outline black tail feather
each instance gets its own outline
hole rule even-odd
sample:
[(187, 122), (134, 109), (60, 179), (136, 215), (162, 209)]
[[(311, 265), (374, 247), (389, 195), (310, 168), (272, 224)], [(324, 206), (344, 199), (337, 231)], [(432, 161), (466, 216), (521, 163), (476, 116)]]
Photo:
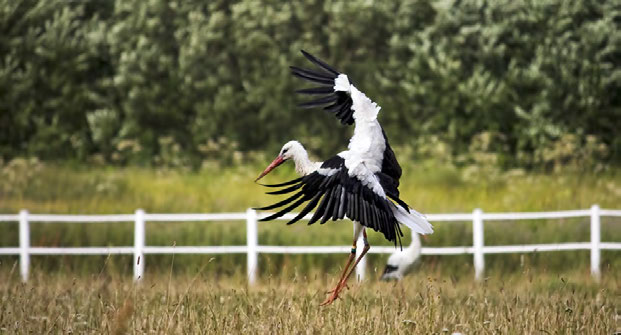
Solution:
[(396, 202), (402, 207), (409, 213), (410, 212), (409, 207), (409, 205), (402, 200), (396, 196), (392, 195), (393, 194), (388, 193), (387, 196)]

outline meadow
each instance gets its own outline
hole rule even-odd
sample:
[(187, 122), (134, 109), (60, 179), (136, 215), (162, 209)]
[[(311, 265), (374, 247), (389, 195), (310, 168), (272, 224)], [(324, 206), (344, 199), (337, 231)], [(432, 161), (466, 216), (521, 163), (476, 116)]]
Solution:
[[(259, 285), (247, 287), (244, 255), (148, 255), (145, 277), (139, 285), (131, 281), (131, 256), (33, 256), (30, 282), (20, 283), (17, 257), (0, 257), (0, 333), (210, 333), (294, 333), (298, 334), (343, 333), (548, 333), (604, 334), (619, 331), (620, 258), (617, 251), (602, 251), (602, 282), (597, 284), (589, 276), (589, 251), (548, 253), (487, 255), (485, 279), (478, 284), (473, 281), (472, 256), (425, 256), (413, 274), (400, 283), (378, 282), (387, 255), (369, 255), (369, 275), (363, 283), (353, 283), (332, 306), (322, 308), (318, 306), (336, 279), (345, 259), (343, 255), (260, 255)], [(239, 211), (275, 200), (252, 181), (263, 164), (239, 165), (235, 168), (206, 167), (197, 171), (146, 168), (48, 164), (22, 160), (6, 164), (2, 170), (0, 213), (14, 213), (24, 207), (33, 213), (131, 213), (138, 207), (150, 212), (216, 212)], [(621, 176), (613, 170), (602, 173), (525, 173), (521, 171), (470, 171), (437, 165), (406, 166), (402, 186), (403, 198), (424, 213), (467, 212), (478, 206), (487, 211), (527, 211), (587, 208), (595, 202), (604, 208), (621, 208)], [(123, 223), (87, 224), (35, 223), (31, 224), (32, 242), (34, 246), (132, 245), (134, 225)], [(487, 223), (485, 244), (588, 241), (589, 225), (587, 219)], [(236, 245), (246, 243), (244, 222), (197, 223), (163, 223), (147, 223), (148, 245)], [(282, 245), (347, 245), (351, 239), (351, 227), (348, 222), (308, 226), (303, 223), (289, 226), (281, 222), (259, 224), (259, 243)], [(424, 246), (471, 245), (471, 223), (436, 223), (436, 233), (423, 241)], [(621, 241), (621, 222), (608, 218), (602, 220), (602, 241)], [(17, 224), (0, 224), (0, 242), (3, 247), (17, 244)], [(291, 168), (281, 168), (270, 180), (281, 180), (293, 177)], [(371, 245), (387, 245), (378, 234), (370, 234)]]
[[(276, 201), (277, 197), (264, 194), (265, 189), (252, 182), (265, 163), (240, 164), (227, 168), (209, 165), (197, 171), (138, 167), (120, 167), (42, 163), (24, 160), (17, 160), (4, 165), (0, 182), (0, 213), (15, 213), (24, 207), (32, 213), (62, 213), (85, 214), (131, 213), (138, 208), (157, 213), (210, 212), (237, 212)], [(478, 206), (485, 211), (536, 211), (587, 208), (596, 202), (603, 208), (621, 208), (621, 175), (615, 170), (598, 173), (561, 172), (557, 173), (527, 173), (523, 171), (465, 170), (430, 162), (405, 165), (401, 188), (402, 196), (411, 206), (424, 213), (470, 212)], [(589, 218), (576, 219), (486, 223), (485, 245), (569, 242), (589, 240)], [(32, 223), (31, 228), (31, 245), (36, 246), (120, 246), (133, 244), (133, 223), (96, 223), (88, 224)], [(147, 244), (152, 245), (245, 245), (245, 222), (206, 222), (185, 223), (149, 222), (147, 226)], [(282, 221), (259, 224), (259, 243), (266, 245), (349, 245), (351, 237), (351, 224), (347, 222), (307, 225), (302, 222), (288, 227)], [(588, 269), (589, 251), (571, 252), (493, 255), (486, 256), (486, 268), (512, 272), (527, 264), (559, 273), (575, 269)], [(33, 271), (93, 274), (105, 263), (117, 272), (130, 275), (131, 256), (36, 256), (32, 258)], [(313, 270), (325, 272), (336, 270), (344, 262), (343, 255), (273, 255), (259, 255), (261, 276), (282, 275), (290, 277)], [(209, 256), (177, 255), (175, 272), (192, 275), (208, 260), (214, 258), (206, 271), (215, 276), (229, 276), (245, 273), (245, 255), (225, 255)], [(425, 239), (422, 244), (429, 246), (472, 245), (471, 222), (435, 223), (436, 233)], [(423, 262), (433, 270), (446, 270), (457, 276), (472, 276), (472, 256), (426, 256)], [(613, 218), (602, 218), (602, 241), (621, 241), (621, 221)], [(0, 228), (0, 246), (16, 246), (19, 237), (16, 223), (1, 223)], [(147, 272), (160, 273), (167, 270), (172, 256), (150, 255), (147, 260)], [(603, 251), (602, 268), (604, 274), (621, 265), (621, 259), (615, 251)], [(295, 175), (290, 166), (284, 166), (269, 176), (267, 181), (287, 180)], [(369, 255), (369, 268), (382, 270), (387, 255)], [(370, 233), (371, 245), (391, 245), (379, 234)], [(17, 257), (0, 257), (0, 269), (10, 267)], [(407, 232), (403, 244), (410, 243)]]
[(470, 279), (459, 280), (436, 273), (418, 273), (399, 283), (370, 281), (350, 285), (339, 300), (326, 307), (318, 306), (325, 297), (324, 291), (335, 279), (334, 274), (318, 274), (310, 277), (302, 276), (292, 280), (275, 277), (263, 280), (255, 287), (246, 287), (244, 277), (234, 276), (225, 281), (217, 280), (200, 272), (193, 276), (162, 276), (134, 284), (129, 278), (109, 274), (105, 271), (86, 277), (67, 274), (39, 274), (26, 284), (20, 283), (17, 274), (10, 272), (0, 273), (0, 295), (3, 311), (0, 315), (0, 333), (26, 334), (79, 333), (133, 334), (142, 333), (185, 334), (196, 333), (211, 334), (234, 333), (263, 334), (450, 334), (454, 332), (465, 334), (610, 334), (620, 330), (619, 276), (605, 278), (600, 285), (594, 284), (587, 275), (574, 272), (561, 276), (526, 269), (511, 275), (493, 275), (478, 285)]

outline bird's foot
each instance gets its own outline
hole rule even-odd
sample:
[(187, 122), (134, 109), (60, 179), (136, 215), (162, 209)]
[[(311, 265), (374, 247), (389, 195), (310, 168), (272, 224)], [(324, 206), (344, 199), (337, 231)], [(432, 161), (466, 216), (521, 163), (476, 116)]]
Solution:
[(325, 306), (330, 304), (335, 301), (335, 300), (339, 298), (338, 293), (339, 292), (335, 289), (333, 293), (323, 302), (319, 305), (321, 306)]
[(333, 290), (326, 292), (331, 294), (330, 295), (325, 301), (320, 304), (320, 306), (325, 306), (330, 304), (339, 298), (339, 294), (342, 289), (345, 288), (349, 289), (349, 286), (345, 283), (339, 283)]
[(339, 293), (343, 288), (347, 289), (351, 289), (350, 288), (347, 284), (339, 284), (338, 286), (331, 290), (326, 292), (327, 293), (332, 293), (337, 292), (338, 289)]

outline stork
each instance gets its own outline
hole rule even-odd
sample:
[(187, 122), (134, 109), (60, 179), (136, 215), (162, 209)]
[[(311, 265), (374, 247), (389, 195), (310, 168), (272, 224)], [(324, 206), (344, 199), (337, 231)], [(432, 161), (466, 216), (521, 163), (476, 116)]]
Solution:
[(397, 250), (389, 257), (381, 278), (383, 280), (393, 280), (391, 279), (401, 280), (410, 270), (420, 257), (421, 253), (421, 245), (420, 236), (416, 233), (412, 233), (412, 240), (410, 245), (406, 248), (401, 250)]
[[(430, 234), (434, 229), (423, 216), (410, 208), (399, 196), (399, 182), (402, 172), (385, 134), (377, 119), (380, 107), (352, 84), (347, 75), (339, 72), (324, 62), (302, 50), (302, 54), (317, 67), (313, 70), (291, 66), (292, 75), (321, 86), (298, 90), (297, 93), (308, 95), (322, 95), (316, 99), (299, 105), (305, 108), (323, 107), (325, 111), (332, 112), (344, 124), (351, 125), (355, 123), (354, 133), (346, 150), (322, 162), (311, 162), (306, 151), (299, 142), (292, 141), (285, 144), (278, 155), (258, 177), (255, 182), (286, 161), (292, 159), (301, 177), (282, 183), (263, 186), (281, 188), (268, 194), (291, 194), (288, 198), (271, 205), (256, 209), (263, 210), (281, 209), (274, 214), (264, 217), (259, 221), (268, 221), (280, 217), (307, 202), (301, 212), (286, 224), (293, 224), (315, 209), (308, 225), (318, 221), (322, 224), (330, 219), (334, 221), (347, 217), (354, 222), (354, 234), (351, 252), (339, 280), (329, 296), (321, 305), (331, 304), (337, 298), (357, 265), (370, 249), (365, 228), (369, 228), (382, 233), (387, 240), (400, 245), (402, 233), (399, 223), (404, 224), (417, 233)], [(362, 234), (365, 247), (350, 269), (356, 253), (356, 242)]]

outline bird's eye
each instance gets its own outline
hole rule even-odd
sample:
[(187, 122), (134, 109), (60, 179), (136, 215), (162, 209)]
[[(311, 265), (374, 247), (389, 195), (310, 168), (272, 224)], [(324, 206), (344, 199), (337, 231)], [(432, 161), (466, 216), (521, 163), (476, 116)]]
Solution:
[(286, 148), (282, 150), (282, 154), (284, 154), (289, 150)]

